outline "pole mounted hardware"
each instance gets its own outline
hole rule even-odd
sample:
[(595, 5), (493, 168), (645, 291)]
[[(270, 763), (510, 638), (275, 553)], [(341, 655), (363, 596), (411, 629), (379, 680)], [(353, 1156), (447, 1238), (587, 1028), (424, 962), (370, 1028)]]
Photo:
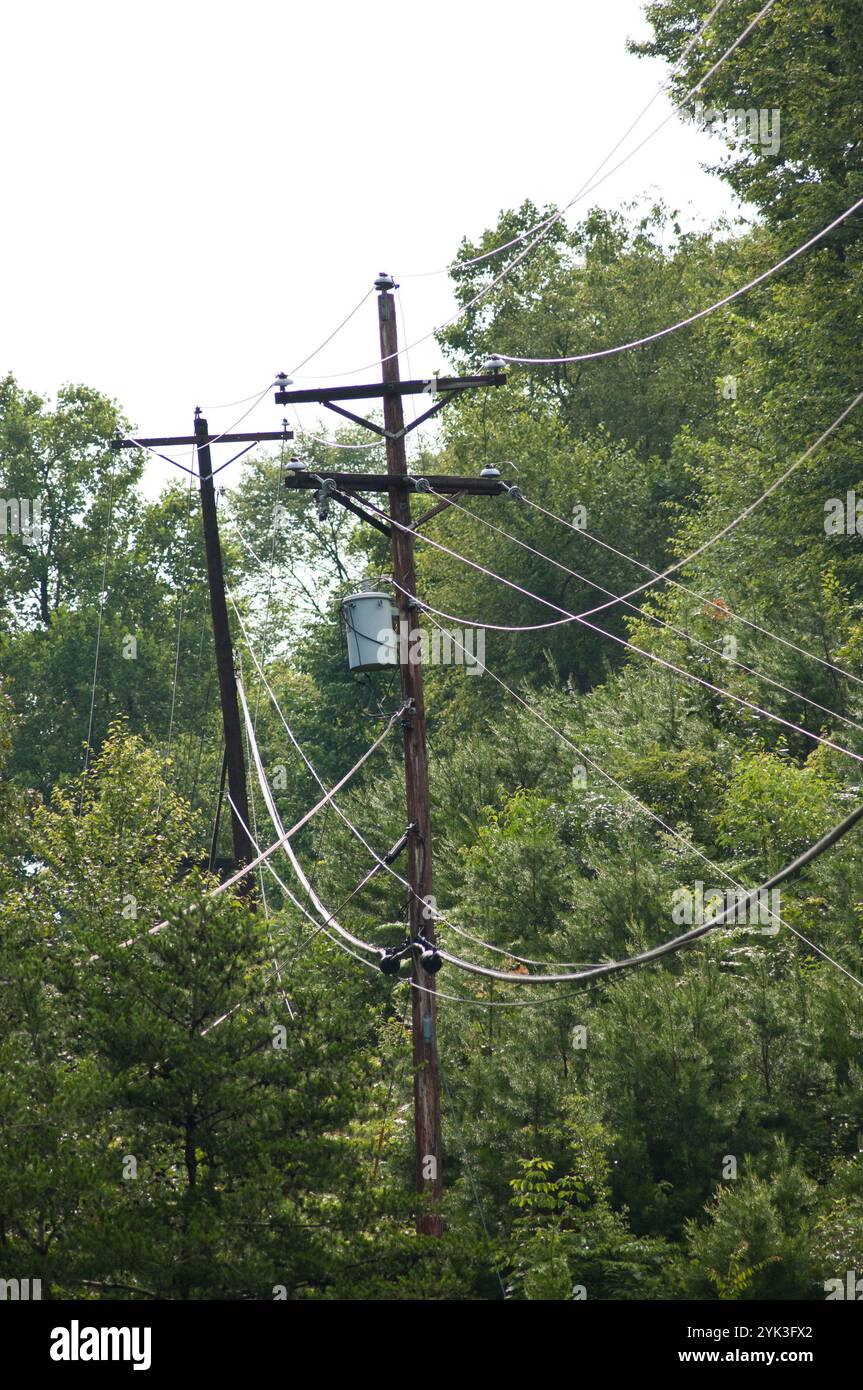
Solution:
[[(516, 495), (495, 469), (473, 477), (412, 477), (407, 468), (405, 437), (468, 391), (498, 389), (506, 384), (505, 362), (495, 354), (486, 358), (478, 375), (459, 377), (434, 374), (428, 379), (401, 380), (393, 276), (382, 272), (377, 278), (381, 379), (370, 383), (298, 390), (284, 371), (274, 376), (276, 405), (318, 404), (379, 437), (386, 445), (385, 474), (308, 469), (296, 454), (286, 463), (283, 487), (314, 492), (320, 515), (334, 501), (389, 538), (399, 620), (416, 623), (419, 617), (414, 560), (414, 531), (460, 496)], [(432, 899), (432, 847), (428, 762), (422, 664), (400, 662), (407, 828), (382, 862), (387, 865), (403, 852), (407, 855), (406, 877), (411, 889), (408, 913), (409, 936), (402, 947), (381, 948), (380, 969), (389, 977), (398, 974), (403, 957), (411, 960), (416, 1190), (419, 1198), (416, 1225), (418, 1235), (442, 1236), (443, 1162), (440, 1111), (441, 1086), (437, 1049), (435, 978), (442, 964), (428, 910)], [(282, 443), (295, 437), (284, 419), (281, 430), (210, 435), (206, 421), (196, 409), (193, 435), (134, 439), (115, 434), (112, 449), (196, 446), (198, 455), (210, 594), (225, 739), (225, 777), (230, 795), (236, 864), (248, 864), (255, 853), (242, 822), (250, 823), (237, 693), (218, 529), (210, 449), (217, 444), (251, 446), (264, 442)], [(403, 398), (424, 395), (432, 401), (409, 425), (404, 420)], [(388, 498), (389, 518), (375, 515), (361, 504), (365, 493), (382, 493)], [(364, 418), (350, 407), (365, 400), (383, 403), (383, 425)], [(412, 522), (410, 496), (415, 492), (439, 499)]]
[[(403, 959), (412, 954), (428, 974), (435, 975), (442, 969), (443, 961), (435, 945), (424, 937), (408, 938), (402, 945), (380, 948), (379, 968), (386, 976), (398, 976)], [(424, 1025), (424, 1041), (429, 1042), (433, 1041), (433, 1033)]]
[[(304, 469), (292, 473), (283, 479), (284, 487), (296, 489), (314, 489), (319, 487), (322, 479), (331, 479), (340, 490), (355, 492), (388, 493), (394, 488), (404, 491), (448, 495), (461, 492), (474, 496), (506, 495), (510, 486), (500, 479), (466, 476), (431, 475), (425, 479), (418, 479), (407, 473), (393, 479), (390, 475), (330, 470), (308, 471)], [(428, 486), (417, 486), (418, 482), (426, 482)]]
[[(295, 390), (279, 385), (274, 398), (277, 405), (319, 404), (386, 440), (401, 440), (465, 392), (480, 388), (496, 388), (505, 385), (507, 379), (502, 360), (490, 358), (483, 364), (482, 375), (458, 377), (433, 376), (429, 378), (401, 381), (398, 376), (397, 360), (395, 373), (385, 373), (382, 382)], [(383, 427), (338, 403), (368, 400), (391, 400), (419, 394), (432, 395), (434, 403), (406, 426), (403, 418)], [(385, 369), (391, 362), (382, 363)]]
[[(290, 468), (282, 482), (286, 488), (315, 491), (318, 503), (334, 501), (389, 537), (399, 621), (416, 625), (421, 609), (415, 594), (414, 529), (448, 506), (456, 496), (507, 496), (509, 489), (497, 470), (485, 470), (479, 477), (413, 477), (408, 470), (405, 443), (408, 434), (468, 391), (498, 389), (507, 383), (503, 359), (493, 355), (483, 361), (481, 375), (459, 377), (435, 375), (427, 379), (400, 380), (393, 276), (382, 272), (376, 279), (382, 380), (360, 385), (341, 384), (298, 390), (280, 382), (274, 398), (277, 405), (318, 404), (381, 438), (386, 443), (386, 474)], [(432, 897), (432, 848), (428, 765), (422, 664), (399, 661), (403, 708), (399, 720), (403, 732), (406, 797), (409, 831), (406, 842), (410, 940), (404, 947), (381, 949), (380, 969), (388, 976), (397, 975), (404, 955), (410, 953), (413, 989), (412, 1008), (416, 1189), (422, 1199), (417, 1217), (418, 1234), (441, 1236), (442, 1156), (440, 1109), (440, 1078), (437, 1055), (435, 977), (442, 965), (427, 907)], [(405, 396), (431, 396), (432, 405), (406, 426), (402, 407)], [(383, 403), (383, 425), (360, 416), (352, 407), (363, 400)], [(389, 517), (378, 516), (362, 505), (363, 494), (380, 493), (388, 498)], [(440, 499), (412, 522), (410, 499), (413, 492)]]
[[(250, 862), (256, 852), (246, 828), (251, 822), (248, 807), (246, 774), (232, 642), (228, 617), (222, 554), (219, 533), (214, 475), (255, 444), (265, 442), (283, 442), (294, 437), (284, 421), (280, 431), (233, 432), (211, 435), (200, 408), (195, 407), (193, 435), (138, 438), (125, 437), (117, 430), (110, 446), (115, 450), (140, 448), (155, 449), (168, 446), (193, 446), (197, 450), (201, 505), (211, 613), (225, 747), (223, 781), (227, 780), (231, 806), (231, 822), (234, 863), (237, 868)], [(248, 446), (214, 470), (212, 466), (211, 447), (215, 445), (243, 444)], [(254, 881), (244, 879), (244, 893), (254, 894)], [(217, 823), (209, 862), (215, 863)], [(288, 378), (281, 373), (277, 380), (289, 384)]]

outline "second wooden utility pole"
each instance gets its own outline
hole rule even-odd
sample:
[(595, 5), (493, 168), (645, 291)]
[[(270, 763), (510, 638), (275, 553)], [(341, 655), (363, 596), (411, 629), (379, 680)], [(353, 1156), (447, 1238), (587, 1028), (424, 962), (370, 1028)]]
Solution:
[[(417, 950), (412, 952), (412, 980), (421, 988), (412, 989), (412, 1023), (417, 1190), (424, 1202), (416, 1221), (419, 1234), (442, 1235), (442, 1149), (435, 976), (424, 971)], [(400, 659), (401, 695), (413, 712), (404, 722), (404, 755), (408, 823), (416, 826), (408, 841), (409, 919), (411, 939), (435, 942), (432, 894), (432, 859), (428, 769), (422, 664)], [(413, 534), (393, 526), (391, 534), (393, 573), (397, 588), (400, 654), (405, 646), (401, 634), (409, 634), (420, 616), (410, 597), (416, 594)], [(397, 384), (400, 380), (395, 302), (387, 276), (377, 281), (383, 384)], [(404, 479), (407, 470), (402, 397), (396, 392), (384, 393), (387, 475)], [(389, 492), (390, 515), (404, 527), (411, 526), (409, 489), (394, 483)]]
[[(196, 412), (194, 425), (199, 467), (202, 516), (216, 661), (222, 711), (228, 786), (231, 802), (231, 815), (234, 858), (238, 867), (250, 862), (256, 854), (245, 827), (250, 823), (237, 687), (227, 606), (207, 422)], [(249, 891), (249, 880), (244, 880), (244, 891)]]
[[(124, 436), (118, 429), (110, 447), (115, 450), (140, 449), (160, 450), (166, 446), (197, 446), (203, 528), (217, 670), (222, 713), (225, 749), (222, 781), (209, 864), (212, 869), (216, 856), (219, 816), (226, 772), (231, 800), (237, 811), (232, 810), (232, 833), (235, 868), (249, 863), (255, 857), (255, 848), (242, 822), (250, 824), (236, 677), (228, 616), (210, 444), (246, 446), (220, 467), (217, 472), (246, 453), (256, 444), (267, 442), (285, 442), (294, 436), (284, 423), (282, 431), (222, 432), (211, 439), (207, 422), (196, 407), (193, 434), (189, 436), (162, 436), (143, 439)], [(247, 879), (239, 891), (251, 894), (254, 890)], [(275, 386), (288, 379), (281, 373)]]

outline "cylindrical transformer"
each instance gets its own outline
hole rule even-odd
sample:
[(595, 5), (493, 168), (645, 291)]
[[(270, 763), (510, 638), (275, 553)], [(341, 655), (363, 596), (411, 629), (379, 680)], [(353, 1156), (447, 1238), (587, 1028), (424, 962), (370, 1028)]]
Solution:
[(396, 664), (396, 638), (393, 626), (393, 617), (398, 611), (387, 594), (370, 590), (344, 597), (342, 603), (347, 633), (348, 669), (361, 671), (378, 670), (383, 666)]

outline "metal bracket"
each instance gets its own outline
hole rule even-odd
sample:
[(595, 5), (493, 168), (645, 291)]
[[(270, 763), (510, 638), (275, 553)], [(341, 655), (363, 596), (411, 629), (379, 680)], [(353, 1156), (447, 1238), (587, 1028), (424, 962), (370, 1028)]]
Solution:
[(414, 697), (410, 697), (405, 703), (400, 714), (399, 723), (403, 729), (412, 729), (416, 710)]
[(322, 401), (321, 404), (332, 412), (336, 413), (386, 439), (393, 439), (399, 437), (371, 421), (337, 405), (330, 401)]
[(455, 493), (450, 497), (444, 498), (442, 501), (428, 509), (411, 523), (411, 528), (415, 531), (427, 521), (447, 508), (464, 493)]
[(436, 394), (439, 398), (432, 406), (404, 427), (399, 433), (398, 437), (405, 437), (439, 412), (452, 400), (456, 398), (459, 392), (452, 392), (442, 393), (436, 391), (430, 394)]

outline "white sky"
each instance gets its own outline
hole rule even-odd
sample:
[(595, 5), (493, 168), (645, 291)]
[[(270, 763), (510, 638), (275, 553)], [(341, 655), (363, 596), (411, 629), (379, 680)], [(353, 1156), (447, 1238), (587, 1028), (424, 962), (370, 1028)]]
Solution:
[[(599, 164), (666, 75), (665, 65), (627, 55), (625, 40), (646, 34), (638, 0), (533, 0), (529, 6), (440, 0), (429, 6), (385, 0), (307, 4), (171, 0), (24, 4), (4, 5), (0, 22), (0, 113), (4, 138), (0, 370), (12, 369), (23, 386), (52, 395), (64, 381), (84, 382), (116, 398), (142, 434), (187, 433), (196, 403), (209, 407), (260, 391), (279, 369), (289, 371), (336, 326), (383, 268), (398, 276), (409, 341), (419, 338), (453, 312), (448, 277), (406, 278), (447, 264), (464, 233), (477, 238), (505, 207), (569, 199)], [(639, 194), (661, 195), (697, 226), (733, 209), (728, 190), (698, 167), (716, 151), (706, 136), (675, 117), (589, 200), (611, 208)], [(346, 330), (304, 372), (322, 378), (370, 363), (377, 353), (376, 307), (371, 298)], [(284, 413), (269, 393), (245, 427), (277, 430)], [(665, 97), (658, 99), (612, 163), (668, 114)], [(443, 363), (431, 341), (411, 353), (411, 373), (424, 376)], [(206, 410), (212, 428), (228, 429), (244, 407)], [(159, 463), (148, 474), (150, 489), (173, 469)]]

